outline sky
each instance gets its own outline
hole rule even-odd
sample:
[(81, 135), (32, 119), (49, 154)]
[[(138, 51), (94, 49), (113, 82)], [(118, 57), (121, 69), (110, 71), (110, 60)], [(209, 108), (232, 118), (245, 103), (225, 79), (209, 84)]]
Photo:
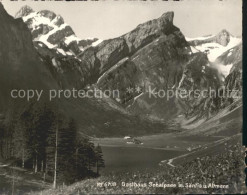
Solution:
[(223, 29), (227, 29), (231, 33), (236, 36), (242, 36), (242, 0), (184, 0), (179, 2), (175, 1), (143, 1), (139, 0), (135, 1), (125, 0), (113, 1), (109, 0), (93, 1), (76, 1), (72, 2), (60, 1), (30, 1), (32, 0), (20, 1), (0, 0), (9, 14), (14, 16), (19, 9), (24, 5), (28, 5), (36, 11), (44, 10), (50, 10), (62, 16), (67, 24), (71, 26), (77, 36), (81, 38), (94, 38), (107, 39), (120, 36), (132, 30), (139, 24), (159, 17), (164, 13), (168, 11), (175, 11), (174, 23), (182, 32), (187, 37), (195, 37), (212, 34), (216, 34)]

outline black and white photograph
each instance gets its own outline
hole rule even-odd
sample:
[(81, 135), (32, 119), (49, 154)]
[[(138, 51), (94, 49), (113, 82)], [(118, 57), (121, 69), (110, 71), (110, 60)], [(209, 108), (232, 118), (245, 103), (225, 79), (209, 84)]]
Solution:
[(0, 0), (0, 195), (73, 195), (98, 194), (247, 194), (243, 115), (243, 73), (242, 0), (188, 0), (174, 1), (148, 0), (70, 1)]

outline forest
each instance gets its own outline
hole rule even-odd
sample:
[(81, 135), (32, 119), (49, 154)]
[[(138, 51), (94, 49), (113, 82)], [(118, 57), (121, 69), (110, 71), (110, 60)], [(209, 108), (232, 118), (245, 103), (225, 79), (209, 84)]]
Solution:
[(58, 185), (65, 184), (69, 184), (91, 177), (96, 177), (100, 175), (100, 169), (104, 167), (103, 153), (99, 145), (95, 146), (90, 140), (90, 138), (80, 133), (76, 123), (72, 118), (70, 118), (53, 106), (39, 103), (41, 104), (31, 104), (20, 113), (16, 114), (12, 113), (5, 116), (0, 119), (0, 156), (1, 162), (8, 162), (12, 166), (20, 167), (42, 175), (45, 182), (53, 182), (53, 186), (55, 189)]

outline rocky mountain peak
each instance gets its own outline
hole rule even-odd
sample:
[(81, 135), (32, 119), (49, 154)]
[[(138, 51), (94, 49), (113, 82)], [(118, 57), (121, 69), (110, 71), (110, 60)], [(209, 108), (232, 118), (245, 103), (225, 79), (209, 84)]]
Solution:
[(230, 35), (230, 32), (225, 29), (223, 29), (217, 34), (221, 34)]
[(26, 5), (24, 6), (16, 13), (15, 18), (18, 18), (26, 16), (35, 11), (29, 6)]
[(21, 17), (26, 24), (30, 31), (34, 42), (41, 42), (51, 49), (57, 49), (58, 53), (63, 55), (67, 55), (74, 56), (82, 52), (86, 48), (90, 46), (99, 39), (88, 40), (84, 40), (77, 37), (74, 32), (70, 25), (66, 24), (63, 18), (52, 11), (48, 10), (34, 11), (28, 6), (24, 6), (16, 15), (16, 17)]
[(125, 40), (129, 48), (129, 50), (132, 54), (138, 50), (145, 45), (149, 44), (151, 42), (163, 34), (164, 35), (166, 35), (173, 34), (176, 30), (179, 34), (179, 29), (173, 25), (174, 12), (165, 12), (161, 17), (146, 22), (138, 25), (135, 29), (128, 33), (122, 36)]
[(167, 12), (162, 15), (161, 18), (170, 23), (173, 23), (174, 13), (175, 12), (170, 11), (172, 12)]
[(216, 42), (224, 46), (227, 46), (230, 41), (230, 34), (227, 30), (223, 29), (221, 32), (216, 35)]

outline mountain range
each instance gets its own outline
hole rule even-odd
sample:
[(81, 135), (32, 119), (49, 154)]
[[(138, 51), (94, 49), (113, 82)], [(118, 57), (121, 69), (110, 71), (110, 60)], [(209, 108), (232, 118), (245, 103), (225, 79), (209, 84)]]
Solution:
[(35, 11), (27, 6), (22, 7), (14, 18), (5, 11), (2, 4), (0, 4), (0, 19), (2, 26), (0, 30), (0, 65), (1, 69), (0, 82), (2, 86), (0, 99), (2, 114), (6, 118), (12, 114), (17, 112), (25, 107), (25, 102), (11, 99), (8, 95), (11, 89), (70, 89), (74, 88), (78, 89), (119, 90), (119, 97), (114, 97), (99, 99), (61, 99), (56, 102), (64, 112), (76, 119), (83, 133), (93, 136), (116, 136), (130, 134), (146, 134), (166, 132), (188, 128), (193, 129), (198, 128), (206, 122), (213, 119), (217, 120), (237, 110), (239, 114), (235, 117), (240, 118), (242, 104), (241, 97), (237, 98), (227, 97), (189, 97), (185, 98), (175, 97), (168, 100), (163, 98), (149, 97), (149, 88), (168, 90), (176, 89), (189, 91), (197, 89), (201, 91), (211, 89), (223, 91), (227, 89), (236, 90), (241, 94), (242, 88), (242, 46), (241, 39), (230, 34), (227, 30), (223, 30), (216, 35), (212, 35), (193, 38), (186, 38), (177, 26), (173, 25), (174, 12), (168, 12), (156, 19), (140, 24), (134, 29), (119, 37), (106, 40), (100, 40), (96, 38), (88, 39), (80, 39), (62, 17), (49, 10)]

